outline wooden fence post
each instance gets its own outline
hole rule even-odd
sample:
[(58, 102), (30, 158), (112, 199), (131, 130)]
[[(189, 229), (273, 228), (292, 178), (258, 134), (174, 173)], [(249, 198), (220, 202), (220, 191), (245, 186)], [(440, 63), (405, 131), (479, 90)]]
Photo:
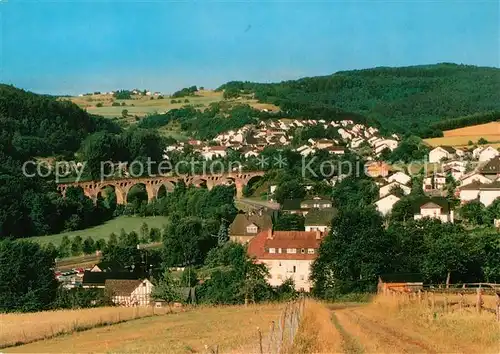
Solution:
[(496, 293), (496, 318), (499, 323), (500, 321), (500, 293)]
[(274, 337), (275, 321), (272, 321), (270, 327), (269, 337), (268, 342), (268, 348), (267, 352), (270, 353), (274, 352), (272, 350), (274, 346), (273, 347), (274, 341)]
[(482, 292), (480, 288), (478, 288), (476, 292), (477, 292), (476, 301), (476, 309), (479, 314), (481, 312), (482, 302)]
[(435, 310), (435, 295), (433, 291), (431, 294), (431, 311), (434, 312)]
[(460, 293), (459, 296), (459, 309), (462, 310), (464, 305), (464, 298), (463, 293)]
[(259, 340), (259, 346), (260, 354), (263, 354), (262, 337), (262, 334), (260, 329), (258, 326), (257, 328)]

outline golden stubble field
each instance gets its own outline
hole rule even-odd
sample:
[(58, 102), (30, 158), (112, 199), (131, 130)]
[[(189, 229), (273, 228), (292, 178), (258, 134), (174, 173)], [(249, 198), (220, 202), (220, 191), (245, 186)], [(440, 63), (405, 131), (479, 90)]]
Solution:
[[(262, 305), (211, 307), (199, 307), (180, 312), (159, 316), (138, 319), (109, 326), (97, 328), (35, 342), (29, 344), (4, 349), (5, 353), (16, 352), (53, 352), (70, 352), (87, 353), (96, 352), (119, 353), (181, 353), (204, 352), (206, 346), (212, 348), (219, 347), (219, 352), (248, 353), (257, 351), (259, 343), (257, 327), (261, 328), (264, 338), (268, 335), (271, 321), (277, 319), (282, 309), (283, 304), (264, 304)], [(50, 332), (50, 323), (37, 324), (36, 316), (44, 316), (40, 314), (33, 314), (31, 321), (21, 321), (15, 318), (9, 326), (9, 331), (22, 339), (22, 331), (16, 329), (16, 322), (18, 327), (24, 322), (24, 332), (28, 334), (39, 326)], [(104, 315), (109, 309), (102, 309)], [(72, 320), (67, 324), (71, 326)], [(4, 341), (10, 336), (6, 335)]]
[(489, 123), (483, 124), (461, 128), (445, 131), (443, 131), (443, 137), (437, 138), (423, 139), (426, 143), (433, 147), (437, 146), (446, 145), (457, 147), (464, 147), (468, 146), (469, 141), (472, 141), (475, 145), (481, 137), (496, 146), (500, 145), (500, 122), (491, 122)]

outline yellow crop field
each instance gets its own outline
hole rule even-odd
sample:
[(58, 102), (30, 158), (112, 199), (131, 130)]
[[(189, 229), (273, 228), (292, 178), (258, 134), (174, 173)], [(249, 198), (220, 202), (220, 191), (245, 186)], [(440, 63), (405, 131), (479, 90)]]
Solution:
[(482, 138), (486, 140), (493, 145), (500, 145), (500, 122), (491, 122), (484, 124), (476, 125), (467, 127), (444, 131), (443, 132), (444, 137), (424, 139), (426, 143), (433, 147), (447, 145), (457, 147), (467, 147), (470, 141), (477, 145), (478, 140)]
[(66, 333), (71, 333), (75, 331), (134, 319), (157, 314), (164, 314), (170, 312), (169, 308), (135, 307), (104, 307), (88, 309), (47, 311), (34, 313), (16, 314), (0, 314), (0, 347), (4, 347), (21, 343), (28, 343)]
[(433, 147), (440, 146), (445, 146), (443, 145), (458, 147), (468, 146), (470, 140), (473, 144), (477, 144), (479, 139), (484, 138), (490, 143), (500, 143), (500, 134), (496, 135), (491, 135), (491, 132), (490, 135), (482, 135), (460, 136), (455, 136), (434, 138), (424, 139), (424, 142)]
[[(257, 352), (259, 345), (257, 328), (260, 327), (263, 338), (267, 338), (271, 321), (276, 320), (282, 309), (283, 304), (265, 304), (261, 305), (210, 307), (193, 308), (185, 312), (180, 312), (166, 315), (143, 318), (114, 325), (92, 329), (16, 347), (7, 348), (3, 352), (42, 352), (46, 353), (67, 352), (87, 353), (92, 352), (114, 352), (125, 353), (129, 352), (154, 353), (173, 353), (206, 352), (205, 347), (212, 348), (218, 347), (220, 353), (250, 353)], [(14, 317), (24, 315), (9, 315), (18, 326), (25, 324), (24, 332), (29, 335), (30, 330), (41, 327), (50, 332), (50, 324), (43, 322), (37, 325), (35, 318), (28, 322), (22, 322)], [(10, 333), (18, 338), (23, 336), (21, 329), (16, 330), (13, 323), (9, 328)], [(99, 319), (100, 315), (93, 315), (93, 319)], [(67, 323), (71, 327), (73, 319)], [(64, 322), (63, 318), (59, 317), (60, 322)], [(132, 308), (125, 309), (121, 310), (136, 310)], [(6, 333), (4, 341), (9, 337)], [(147, 311), (152, 312), (150, 307)]]
[(443, 132), (444, 137), (465, 136), (471, 136), (494, 135), (500, 135), (500, 122), (489, 122), (491, 123), (482, 124), (461, 128), (444, 131)]

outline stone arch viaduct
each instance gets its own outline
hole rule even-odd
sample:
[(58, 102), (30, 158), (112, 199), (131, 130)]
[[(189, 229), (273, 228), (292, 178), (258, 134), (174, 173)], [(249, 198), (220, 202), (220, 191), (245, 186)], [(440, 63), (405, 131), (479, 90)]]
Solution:
[(112, 179), (108, 179), (101, 181), (96, 181), (78, 182), (59, 184), (57, 188), (64, 197), (68, 186), (77, 186), (82, 188), (86, 196), (90, 198), (95, 202), (99, 194), (106, 187), (110, 186), (114, 188), (116, 196), (117, 204), (127, 204), (127, 196), (132, 187), (139, 184), (145, 185), (149, 201), (157, 197), (161, 187), (164, 186), (167, 192), (171, 192), (179, 181), (183, 181), (187, 185), (201, 186), (205, 184), (209, 190), (218, 185), (227, 185), (234, 184), (236, 188), (236, 197), (241, 198), (243, 194), (243, 188), (255, 177), (260, 177), (264, 175), (264, 171), (255, 171), (257, 172), (228, 173), (216, 175), (197, 175), (172, 177), (162, 176), (134, 178)]

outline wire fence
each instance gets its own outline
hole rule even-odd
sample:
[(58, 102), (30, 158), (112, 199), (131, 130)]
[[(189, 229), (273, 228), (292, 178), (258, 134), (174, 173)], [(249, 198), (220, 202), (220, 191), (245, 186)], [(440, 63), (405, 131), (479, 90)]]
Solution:
[(500, 322), (500, 284), (469, 284), (451, 285), (447, 288), (441, 288), (423, 287), (419, 289), (408, 289), (408, 287), (392, 287), (384, 290), (383, 292), (386, 296), (391, 297), (397, 302), (398, 306), (404, 306), (408, 304), (416, 304), (430, 309), (433, 313), (440, 312), (445, 313), (459, 311), (474, 311), (478, 313), (485, 312), (495, 314), (496, 321)]
[(298, 331), (301, 320), (304, 312), (305, 302), (305, 297), (303, 296), (295, 300), (287, 303), (282, 311), (278, 320), (271, 323), (267, 341), (267, 345), (264, 345), (260, 329), (259, 332), (259, 350), (260, 354), (268, 353), (271, 354), (279, 354), (284, 352), (286, 348), (290, 348), (293, 344), (294, 339)]

